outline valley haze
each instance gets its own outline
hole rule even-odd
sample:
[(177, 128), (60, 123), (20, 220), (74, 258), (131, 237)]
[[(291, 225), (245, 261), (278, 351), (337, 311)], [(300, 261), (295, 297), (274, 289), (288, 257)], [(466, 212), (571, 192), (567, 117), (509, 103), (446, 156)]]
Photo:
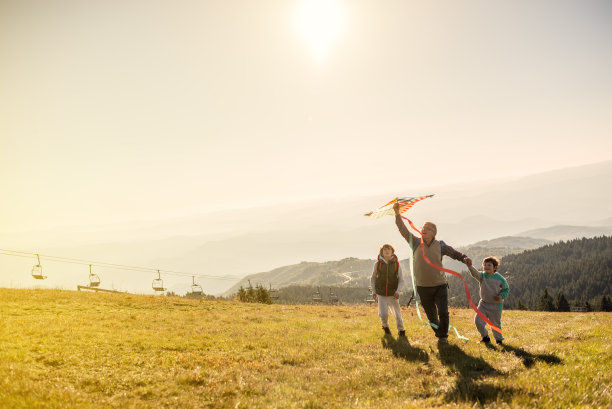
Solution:
[[(237, 277), (232, 280), (196, 279), (208, 294), (219, 294), (229, 289), (241, 277), (304, 261), (320, 262), (350, 257), (373, 259), (382, 243), (393, 243), (401, 259), (407, 257), (407, 245), (397, 231), (393, 218), (372, 219), (362, 216), (396, 196), (434, 194), (433, 198), (417, 203), (407, 214), (418, 226), (428, 220), (438, 223), (438, 237), (455, 247), (506, 236), (519, 236), (555, 241), (612, 234), (612, 160), (588, 165), (562, 169), (520, 177), (417, 189), (409, 179), (397, 192), (377, 193), (355, 197), (334, 197), (241, 209), (235, 206), (231, 209), (168, 219), (142, 221), (120, 224), (83, 227), (68, 226), (38, 231), (0, 233), (1, 248), (114, 263), (143, 266), (208, 275)], [(85, 267), (49, 262), (44, 263), (48, 280), (34, 283), (28, 272), (35, 260), (0, 256), (0, 287), (31, 287), (75, 289), (77, 284), (86, 284), (87, 274)], [(138, 293), (151, 293), (152, 274), (97, 268), (103, 287)], [(192, 280), (167, 275), (164, 280), (169, 291), (186, 293)]]

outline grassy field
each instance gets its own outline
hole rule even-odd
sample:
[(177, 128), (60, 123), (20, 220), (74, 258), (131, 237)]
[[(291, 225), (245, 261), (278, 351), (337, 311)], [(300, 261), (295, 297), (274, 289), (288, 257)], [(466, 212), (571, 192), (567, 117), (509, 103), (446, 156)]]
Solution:
[(472, 340), (465, 342), (451, 336), (449, 345), (439, 347), (430, 329), (418, 321), (412, 308), (403, 310), (408, 340), (399, 340), (393, 324), (391, 337), (382, 335), (375, 306), (308, 306), (262, 305), (121, 294), (98, 294), (51, 290), (0, 290), (0, 408), (69, 408), (106, 407), (129, 408), (288, 408), (479, 407), (530, 407), (547, 408), (592, 407), (609, 408), (612, 404), (612, 313), (549, 313), (505, 311), (503, 321), (507, 343), (505, 347), (479, 345), (470, 310), (451, 310), (451, 322)]

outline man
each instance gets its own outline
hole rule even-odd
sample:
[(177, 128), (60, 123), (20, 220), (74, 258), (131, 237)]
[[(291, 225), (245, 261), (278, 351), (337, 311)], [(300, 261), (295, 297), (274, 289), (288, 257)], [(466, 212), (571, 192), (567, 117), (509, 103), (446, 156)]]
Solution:
[(396, 215), (396, 224), (401, 234), (411, 245), (413, 253), (413, 264), (415, 283), (421, 303), (430, 322), (437, 325), (438, 329), (433, 330), (440, 343), (447, 343), (449, 323), (448, 302), (448, 286), (445, 273), (429, 265), (425, 260), (423, 252), (432, 264), (442, 267), (442, 257), (445, 255), (468, 264), (472, 260), (466, 255), (457, 251), (442, 241), (436, 240), (437, 226), (429, 221), (424, 224), (421, 232), (424, 246), (421, 246), (421, 239), (412, 234), (405, 225), (400, 215), (399, 208), (399, 203), (395, 203), (393, 207)]

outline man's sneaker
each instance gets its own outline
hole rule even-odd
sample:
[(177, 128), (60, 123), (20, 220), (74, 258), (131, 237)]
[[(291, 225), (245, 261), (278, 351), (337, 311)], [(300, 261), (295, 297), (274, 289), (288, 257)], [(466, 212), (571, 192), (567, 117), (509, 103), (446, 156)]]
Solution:
[(484, 337), (483, 337), (480, 342), (483, 343), (487, 343), (487, 344), (491, 342), (490, 337), (488, 336)]
[(382, 327), (386, 335), (387, 334), (391, 334), (391, 332), (389, 328), (387, 327)]
[(503, 344), (503, 340), (499, 339), (496, 339), (496, 343), (499, 345), (502, 345)]
[(404, 337), (406, 336), (405, 334), (405, 330), (402, 330), (398, 332), (398, 334), (400, 337)]

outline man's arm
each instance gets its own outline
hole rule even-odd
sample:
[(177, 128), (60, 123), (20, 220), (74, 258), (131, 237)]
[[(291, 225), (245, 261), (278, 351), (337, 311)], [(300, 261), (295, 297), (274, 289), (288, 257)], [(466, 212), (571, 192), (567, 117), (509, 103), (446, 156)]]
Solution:
[(395, 203), (393, 208), (395, 212), (396, 218), (396, 224), (399, 230), (401, 235), (405, 238), (408, 243), (411, 243), (411, 239), (415, 249), (420, 243), (420, 238), (412, 234), (408, 229), (403, 221), (399, 212), (399, 203)]
[(450, 257), (458, 261), (459, 261), (463, 262), (467, 264), (468, 259), (471, 263), (471, 259), (466, 255), (456, 250), (449, 245), (445, 243), (443, 250), (443, 255), (449, 256)]

